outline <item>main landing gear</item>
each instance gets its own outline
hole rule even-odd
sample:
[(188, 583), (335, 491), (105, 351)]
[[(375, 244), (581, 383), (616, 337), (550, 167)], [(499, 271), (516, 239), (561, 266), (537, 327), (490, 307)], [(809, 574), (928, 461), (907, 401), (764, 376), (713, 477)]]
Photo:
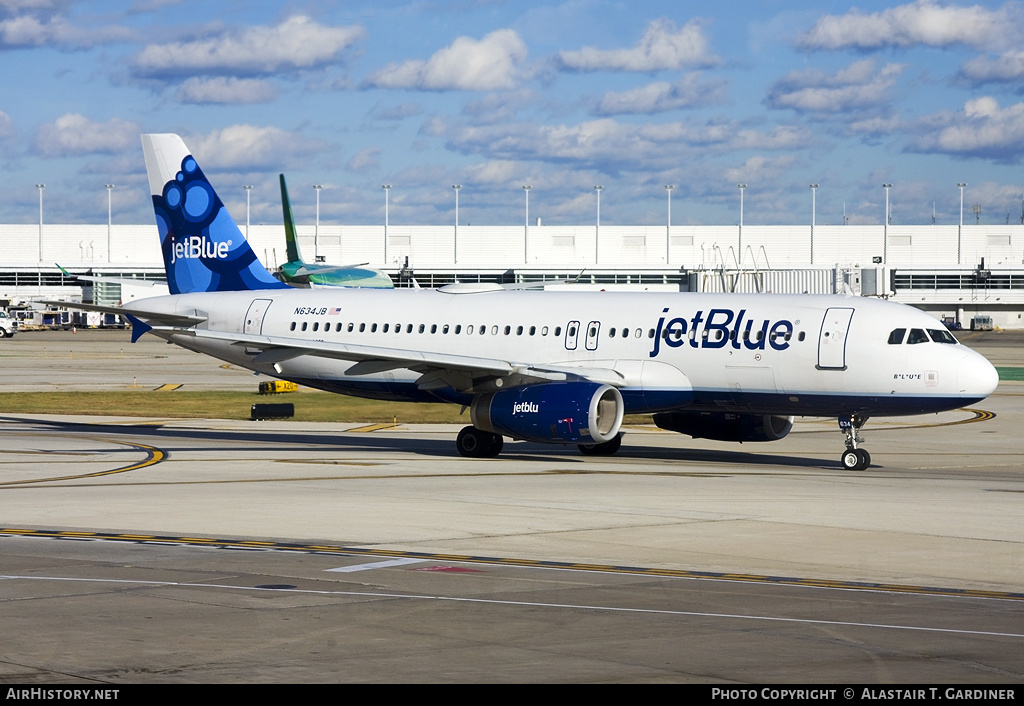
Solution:
[(842, 416), (838, 419), (840, 430), (846, 434), (846, 449), (843, 453), (840, 460), (844, 470), (865, 470), (870, 464), (871, 458), (866, 449), (861, 448), (856, 445), (864, 441), (859, 434), (860, 429), (866, 422), (868, 417), (857, 414)]
[(592, 444), (578, 444), (578, 449), (583, 455), (594, 456), (609, 456), (614, 454), (620, 449), (622, 441), (622, 435), (621, 433), (607, 442)]
[[(467, 426), (460, 431), (456, 440), (456, 446), (460, 455), (471, 458), (492, 458), (499, 455), (503, 447), (503, 436), (499, 434), (485, 431), (472, 426)], [(582, 454), (590, 456), (609, 456), (615, 454), (621, 446), (622, 435), (620, 434), (606, 442), (591, 444), (578, 444), (578, 448)]]
[(456, 442), (457, 450), (463, 457), (478, 458), (497, 457), (503, 448), (503, 438), (500, 434), (484, 431), (468, 425), (459, 432)]

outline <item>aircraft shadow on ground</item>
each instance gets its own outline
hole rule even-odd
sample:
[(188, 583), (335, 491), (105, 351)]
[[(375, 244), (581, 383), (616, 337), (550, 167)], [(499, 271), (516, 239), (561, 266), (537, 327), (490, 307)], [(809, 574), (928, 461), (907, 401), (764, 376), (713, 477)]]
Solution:
[[(229, 452), (239, 450), (239, 445), (249, 443), (270, 452), (275, 444), (286, 445), (290, 451), (303, 450), (313, 451), (334, 448), (354, 450), (401, 452), (422, 456), (441, 457), (457, 457), (453, 433), (451, 439), (399, 438), (388, 434), (370, 433), (352, 434), (345, 432), (334, 435), (294, 432), (286, 430), (184, 429), (159, 425), (114, 424), (4, 416), (0, 420), (44, 427), (62, 434), (99, 434), (146, 438), (147, 443), (162, 439), (185, 439), (204, 443), (201, 447), (192, 450), (200, 452)], [(777, 466), (804, 468), (820, 468), (839, 464), (829, 459), (727, 449), (697, 449), (685, 447), (687, 437), (680, 435), (681, 445), (677, 447), (645, 446), (626, 443), (614, 456), (582, 456), (574, 444), (557, 445), (528, 442), (507, 444), (499, 460), (513, 460), (525, 462), (611, 462), (630, 459), (666, 462), (703, 463), (710, 465)], [(209, 446), (218, 442), (231, 443), (224, 446)], [(165, 453), (183, 449), (161, 448)], [(495, 459), (477, 459), (482, 462), (490, 462)]]

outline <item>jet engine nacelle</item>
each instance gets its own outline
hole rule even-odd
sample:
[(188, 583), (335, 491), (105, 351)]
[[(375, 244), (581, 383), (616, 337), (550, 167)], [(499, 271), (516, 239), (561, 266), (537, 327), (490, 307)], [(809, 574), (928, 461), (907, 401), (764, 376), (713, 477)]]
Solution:
[(703, 438), (721, 441), (740, 442), (749, 441), (756, 442), (781, 440), (792, 430), (794, 418), (775, 415), (740, 414), (720, 412), (670, 412), (653, 414), (655, 425), (663, 429), (687, 434), (695, 438)]
[(525, 440), (544, 442), (593, 444), (610, 441), (618, 435), (624, 412), (623, 399), (618, 390), (610, 385), (586, 382), (558, 382), (524, 386), (483, 394), (476, 397), (471, 406), (472, 425), (479, 429)]

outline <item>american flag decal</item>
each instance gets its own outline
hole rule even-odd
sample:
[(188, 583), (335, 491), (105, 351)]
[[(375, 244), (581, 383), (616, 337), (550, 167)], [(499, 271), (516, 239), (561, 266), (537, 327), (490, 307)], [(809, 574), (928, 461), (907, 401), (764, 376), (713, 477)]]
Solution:
[(328, 315), (338, 315), (341, 313), (342, 309), (340, 308), (332, 308), (328, 310)]

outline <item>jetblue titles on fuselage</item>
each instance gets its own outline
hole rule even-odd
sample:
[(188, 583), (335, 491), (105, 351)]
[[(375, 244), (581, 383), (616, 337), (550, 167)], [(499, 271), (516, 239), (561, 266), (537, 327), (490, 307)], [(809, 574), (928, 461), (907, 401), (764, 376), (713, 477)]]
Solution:
[[(734, 349), (765, 350), (766, 344), (779, 351), (787, 349), (794, 330), (794, 323), (784, 319), (773, 322), (764, 318), (755, 330), (756, 319), (745, 320), (747, 309), (740, 309), (738, 314), (731, 309), (715, 308), (710, 310), (705, 319), (703, 310), (699, 310), (689, 319), (681, 316), (668, 319), (665, 315), (659, 319), (649, 357), (656, 357), (659, 353), (662, 340), (671, 348), (681, 347), (688, 341), (692, 348), (723, 348), (730, 344)], [(668, 314), (670, 308), (665, 308), (662, 314)]]

